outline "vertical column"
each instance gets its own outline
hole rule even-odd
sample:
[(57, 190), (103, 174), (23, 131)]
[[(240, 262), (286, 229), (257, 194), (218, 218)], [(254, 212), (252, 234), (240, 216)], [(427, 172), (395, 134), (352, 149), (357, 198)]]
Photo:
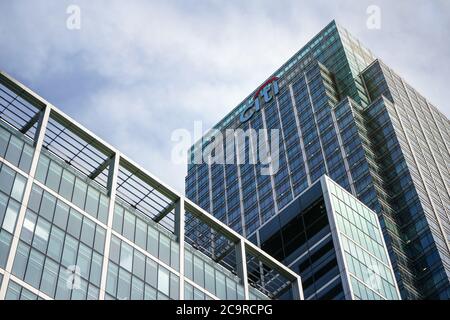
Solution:
[(18, 244), (21, 231), (25, 216), (26, 210), (32, 187), (33, 181), (42, 147), (49, 118), (51, 110), (51, 106), (47, 104), (41, 113), (36, 132), (34, 145), (35, 149), (32, 160), (29, 174), (24, 191), (22, 202), (19, 212), (8, 257), (2, 285), (0, 289), (0, 300), (5, 299), (6, 291), (8, 285), (15, 255)]
[(297, 279), (292, 283), (292, 287), (293, 299), (296, 300), (304, 300), (302, 285), (300, 276), (297, 276)]
[(107, 274), (109, 255), (113, 220), (115, 203), (117, 183), (118, 174), (120, 162), (120, 153), (116, 150), (114, 155), (109, 168), (108, 177), (108, 190), (110, 198), (109, 203), (108, 215), (106, 235), (102, 268), (101, 279), (100, 287), (99, 300), (105, 300)]
[(178, 240), (179, 246), (179, 272), (180, 276), (179, 281), (179, 300), (184, 300), (184, 285), (185, 281), (184, 272), (184, 264), (185, 258), (184, 260), (185, 248), (185, 205), (184, 196), (180, 196), (180, 198), (177, 202), (175, 208), (175, 232)]
[(246, 253), (245, 246), (245, 242), (243, 238), (239, 238), (241, 239), (236, 243), (235, 247), (236, 251), (236, 257), (237, 273), (241, 281), (244, 288), (244, 298), (245, 300), (249, 300), (249, 290), (248, 281), (247, 266)]

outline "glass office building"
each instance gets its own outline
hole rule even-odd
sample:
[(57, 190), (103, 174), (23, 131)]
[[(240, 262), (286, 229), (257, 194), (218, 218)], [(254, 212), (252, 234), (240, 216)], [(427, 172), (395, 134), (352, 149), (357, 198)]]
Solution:
[[(302, 290), (299, 276), (246, 239), (167, 186), (114, 148), (97, 137), (40, 97), (5, 74), (0, 72), (0, 299), (134, 299), (138, 300), (169, 299), (302, 299)], [(199, 247), (189, 236), (196, 228), (208, 231), (215, 245)]]
[(298, 271), (303, 281), (302, 285), (305, 299), (333, 299), (396, 300), (400, 297), (378, 219), (376, 214), (339, 185), (324, 175), (277, 214), (267, 221), (251, 236), (250, 240), (258, 244), (261, 248), (292, 269)]
[[(186, 184), (186, 196), (245, 237), (250, 238), (260, 226), (282, 210), (295, 198), (325, 174), (377, 213), (402, 299), (450, 299), (450, 235), (449, 160), (450, 125), (447, 118), (391, 69), (385, 65), (348, 32), (333, 21), (234, 109), (197, 143), (191, 148)], [(279, 130), (280, 142), (278, 146), (279, 168), (273, 175), (261, 175), (262, 164), (219, 164), (197, 163), (194, 158), (214, 141), (214, 130), (223, 132), (229, 129)], [(254, 152), (255, 142), (252, 137), (245, 140), (245, 153)]]

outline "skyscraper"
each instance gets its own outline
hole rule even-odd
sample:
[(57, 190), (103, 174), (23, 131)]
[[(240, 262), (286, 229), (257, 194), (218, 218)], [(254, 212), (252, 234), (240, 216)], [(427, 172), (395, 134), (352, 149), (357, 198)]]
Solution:
[[(450, 299), (450, 235), (449, 160), (450, 125), (447, 118), (391, 69), (378, 59), (347, 31), (333, 21), (247, 97), (197, 143), (191, 148), (186, 185), (186, 196), (246, 237), (251, 238), (258, 228), (273, 216), (279, 214), (290, 203), (325, 174), (378, 214), (402, 299)], [(262, 163), (227, 164), (198, 162), (195, 157), (198, 151), (202, 152), (212, 144), (218, 144), (213, 133), (227, 129), (260, 130), (278, 130), (280, 139), (277, 156), (277, 170), (272, 174), (261, 174)], [(244, 153), (250, 154), (258, 149), (254, 136), (250, 132), (245, 142)]]

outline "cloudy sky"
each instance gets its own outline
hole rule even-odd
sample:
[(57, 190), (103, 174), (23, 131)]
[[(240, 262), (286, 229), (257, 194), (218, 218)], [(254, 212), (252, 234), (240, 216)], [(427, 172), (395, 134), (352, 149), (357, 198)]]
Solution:
[[(171, 162), (171, 134), (175, 129), (184, 128), (192, 131), (194, 121), (202, 120), (205, 131), (217, 122), (328, 23), (333, 19), (346, 28), (446, 114), (450, 118), (450, 91), (448, 85), (450, 73), (450, 43), (447, 38), (450, 27), (450, 0), (420, 1), (343, 0), (285, 1), (281, 0), (151, 1), (126, 1), (0, 0), (0, 68), (29, 87), (178, 190), (184, 192), (185, 165)], [(77, 5), (81, 11), (81, 29), (69, 30), (66, 26), (68, 5)], [(366, 10), (369, 5), (377, 5), (381, 10), (381, 28), (377, 30), (368, 29), (366, 23), (368, 16)]]

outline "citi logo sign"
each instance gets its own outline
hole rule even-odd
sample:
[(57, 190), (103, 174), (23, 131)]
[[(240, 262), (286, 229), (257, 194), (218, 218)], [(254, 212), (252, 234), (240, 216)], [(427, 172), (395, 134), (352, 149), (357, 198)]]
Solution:
[(252, 117), (254, 113), (260, 111), (260, 98), (263, 98), (264, 102), (267, 103), (271, 101), (273, 97), (277, 95), (279, 91), (278, 82), (279, 77), (271, 77), (260, 86), (256, 91), (251, 101), (247, 107), (243, 110), (240, 116), (240, 122), (243, 123), (247, 121)]

